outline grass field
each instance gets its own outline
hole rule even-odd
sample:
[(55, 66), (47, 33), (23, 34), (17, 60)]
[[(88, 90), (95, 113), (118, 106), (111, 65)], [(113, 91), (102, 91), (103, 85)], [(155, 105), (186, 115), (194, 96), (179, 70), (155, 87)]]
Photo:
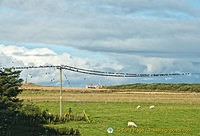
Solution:
[[(76, 128), (80, 130), (82, 136), (103, 136), (107, 135), (120, 136), (127, 136), (131, 135), (138, 136), (175, 136), (179, 135), (188, 136), (200, 136), (200, 115), (199, 117), (200, 109), (200, 93), (169, 93), (133, 92), (116, 92), (108, 93), (98, 92), (100, 93), (63, 92), (63, 111), (64, 113), (68, 112), (68, 108), (71, 107), (73, 113), (81, 114), (84, 109), (92, 122), (90, 123), (83, 121), (72, 121), (61, 124), (49, 124), (48, 126), (59, 128)], [(36, 104), (40, 106), (43, 110), (48, 109), (51, 113), (59, 114), (59, 91), (25, 91), (19, 95), (19, 98), (24, 99), (26, 104), (26, 101), (31, 101)], [(127, 126), (127, 121), (133, 121), (139, 126), (134, 129)], [(108, 127), (112, 127), (114, 130), (114, 134), (108, 134), (106, 130)], [(155, 109), (149, 109), (149, 105), (155, 105)], [(140, 110), (136, 109), (137, 105), (141, 105), (142, 107)]]
[(139, 83), (137, 84), (129, 84), (125, 85), (109, 86), (104, 88), (109, 89), (140, 89), (156, 91), (158, 90), (167, 91), (173, 91), (180, 92), (178, 91), (193, 92), (200, 92), (200, 84), (188, 84), (184, 83), (174, 84), (158, 83), (146, 84), (141, 83), (141, 84)]
[[(189, 104), (200, 104), (200, 93), (181, 93), (161, 92), (119, 92), (105, 93), (101, 92), (97, 93), (98, 92), (92, 93), (68, 92), (64, 91), (62, 95), (63, 95), (63, 101), (76, 102), (126, 102), (133, 102), (142, 103), (140, 102), (149, 103), (170, 103)], [(26, 100), (33, 101), (59, 101), (59, 91), (24, 91), (23, 93), (19, 95), (19, 98)]]

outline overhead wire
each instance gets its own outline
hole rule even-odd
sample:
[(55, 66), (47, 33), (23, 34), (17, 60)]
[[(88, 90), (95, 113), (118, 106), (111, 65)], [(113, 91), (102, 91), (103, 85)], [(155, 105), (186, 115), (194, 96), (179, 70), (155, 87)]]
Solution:
[[(184, 75), (188, 75), (191, 73), (162, 73), (146, 74), (134, 74), (128, 73), (110, 72), (100, 71), (88, 69), (86, 69), (75, 67), (70, 66), (66, 65), (57, 66), (49, 65), (51, 66), (48, 65), (44, 66), (26, 66), (20, 67), (22, 66), (16, 67), (11, 67), (11, 68), (16, 70), (29, 69), (47, 68), (53, 68), (62, 69), (74, 72), (86, 74), (93, 75), (101, 76), (116, 77), (148, 77), (165, 76), (171, 76)], [(5, 69), (4, 67), (0, 69)]]

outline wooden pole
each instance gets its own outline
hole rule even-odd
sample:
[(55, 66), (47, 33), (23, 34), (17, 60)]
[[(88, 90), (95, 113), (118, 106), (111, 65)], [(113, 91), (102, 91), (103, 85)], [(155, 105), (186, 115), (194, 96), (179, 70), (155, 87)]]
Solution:
[(62, 116), (62, 68), (60, 66), (60, 119)]

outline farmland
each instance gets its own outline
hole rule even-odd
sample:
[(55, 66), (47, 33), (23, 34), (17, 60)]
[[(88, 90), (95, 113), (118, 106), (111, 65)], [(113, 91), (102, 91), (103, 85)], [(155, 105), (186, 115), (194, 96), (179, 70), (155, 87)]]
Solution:
[(143, 84), (137, 83), (139, 84), (133, 84), (123, 85), (109, 86), (104, 88), (111, 89), (141, 89), (151, 91), (157, 91), (159, 90), (166, 91), (181, 92), (179, 91), (190, 92), (200, 92), (200, 84), (188, 84), (184, 83), (174, 84), (158, 83), (147, 84)]
[[(118, 91), (114, 90), (94, 91), (81, 89), (76, 91), (71, 88), (72, 90), (67, 90), (63, 91), (63, 112), (67, 114), (69, 107), (71, 108), (73, 113), (82, 114), (83, 110), (85, 110), (91, 121), (91, 124), (86, 121), (71, 121), (63, 123), (53, 124), (48, 124), (47, 126), (58, 128), (76, 128), (80, 130), (81, 135), (86, 136), (90, 136), (117, 135), (121, 136), (126, 135), (131, 135), (146, 136), (153, 135), (157, 136), (170, 135), (174, 135), (196, 136), (200, 135), (199, 125), (200, 119), (199, 112), (200, 114), (200, 94), (193, 92), (194, 93), (179, 92), (179, 93), (171, 91), (165, 92), (150, 92), (143, 90), (144, 91), (139, 90), (139, 91), (122, 90)], [(59, 88), (52, 90), (48, 90), (43, 88), (43, 90), (26, 90), (18, 96), (20, 99), (24, 99), (24, 103), (33, 103), (39, 106), (44, 110), (48, 109), (50, 113), (59, 114)], [(133, 121), (139, 126), (134, 129), (127, 126), (127, 121)], [(114, 133), (109, 135), (106, 131), (108, 127), (113, 127)], [(155, 105), (155, 109), (149, 109), (149, 105)], [(141, 105), (142, 107), (140, 110), (136, 109), (137, 105)]]

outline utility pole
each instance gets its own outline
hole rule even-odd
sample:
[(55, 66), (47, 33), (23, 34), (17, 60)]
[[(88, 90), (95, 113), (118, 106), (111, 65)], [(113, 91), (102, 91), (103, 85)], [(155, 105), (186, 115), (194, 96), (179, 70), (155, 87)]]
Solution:
[(62, 68), (60, 66), (60, 119), (62, 116)]
[(86, 88), (86, 78), (84, 78), (84, 88)]

